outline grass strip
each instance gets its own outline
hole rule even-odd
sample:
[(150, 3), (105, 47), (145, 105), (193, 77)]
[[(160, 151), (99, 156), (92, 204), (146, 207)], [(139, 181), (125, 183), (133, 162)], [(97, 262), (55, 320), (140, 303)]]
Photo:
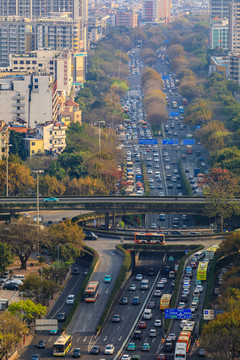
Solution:
[(145, 196), (150, 196), (150, 185), (149, 180), (147, 175), (146, 166), (143, 160), (141, 160), (142, 169), (143, 179), (144, 184)]
[(185, 190), (186, 191), (188, 196), (193, 196), (193, 191), (190, 184), (189, 180), (188, 180), (183, 167), (181, 159), (179, 159), (178, 162), (180, 170), (182, 177), (182, 179)]

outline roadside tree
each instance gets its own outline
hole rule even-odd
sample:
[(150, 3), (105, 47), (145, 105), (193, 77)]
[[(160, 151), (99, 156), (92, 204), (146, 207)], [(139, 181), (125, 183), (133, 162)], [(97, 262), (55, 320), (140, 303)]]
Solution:
[(28, 332), (26, 325), (13, 315), (6, 311), (4, 311), (4, 312), (0, 314), (0, 359), (8, 359), (8, 355), (10, 351), (14, 349), (22, 339), (22, 336)]
[(223, 232), (223, 224), (224, 220), (232, 216), (240, 213), (240, 207), (238, 203), (234, 201), (239, 194), (239, 189), (238, 180), (232, 173), (225, 169), (218, 168), (214, 168), (209, 173), (206, 178), (205, 183), (207, 190), (207, 200), (205, 208), (206, 212), (210, 217), (215, 216), (220, 222), (220, 228)]
[[(13, 221), (7, 225), (3, 224), (0, 225), (0, 238), (1, 242), (5, 243), (10, 245), (13, 253), (18, 256), (21, 262), (21, 268), (26, 270), (27, 266), (27, 262), (31, 254), (36, 248), (38, 236), (37, 226), (31, 220), (27, 219), (21, 219), (17, 221)], [(41, 230), (39, 236), (39, 241), (40, 243), (44, 242), (44, 232), (45, 231)]]
[(29, 299), (25, 300), (22, 300), (14, 302), (11, 303), (8, 308), (8, 312), (15, 316), (22, 321), (29, 325), (35, 321), (36, 319), (40, 318), (46, 314), (46, 307), (40, 304), (36, 303)]
[(11, 247), (10, 245), (3, 242), (0, 242), (0, 274), (2, 274), (6, 271), (7, 267), (11, 264), (12, 260), (12, 256)]

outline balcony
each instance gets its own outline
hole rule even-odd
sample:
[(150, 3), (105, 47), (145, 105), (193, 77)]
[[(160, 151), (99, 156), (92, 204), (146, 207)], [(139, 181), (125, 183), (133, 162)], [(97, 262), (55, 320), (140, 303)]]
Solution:
[(20, 96), (16, 95), (13, 97), (13, 100), (24, 100), (25, 98), (25, 96), (21, 96), (20, 94)]
[(65, 148), (66, 146), (66, 144), (64, 143), (59, 143), (55, 144), (52, 144), (52, 147), (55, 148)]
[(15, 114), (25, 114), (25, 110), (23, 109), (24, 110), (20, 110), (14, 109), (13, 112)]
[(56, 140), (61, 139), (65, 139), (66, 137), (66, 135), (61, 135), (63, 134), (59, 135), (53, 135), (53, 139)]
[(26, 105), (23, 103), (13, 103), (12, 106), (15, 107), (23, 107)]

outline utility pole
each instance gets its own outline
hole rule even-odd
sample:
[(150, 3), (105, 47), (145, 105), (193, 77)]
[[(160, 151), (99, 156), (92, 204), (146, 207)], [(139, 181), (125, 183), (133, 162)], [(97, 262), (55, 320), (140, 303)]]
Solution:
[(9, 147), (12, 146), (12, 145), (7, 142), (5, 145), (6, 147), (6, 196), (7, 198), (9, 194), (8, 187), (9, 178), (8, 163), (9, 151)]
[(37, 240), (36, 244), (37, 252), (37, 256), (39, 256), (39, 235), (40, 231), (39, 226), (39, 173), (43, 173), (45, 171), (41, 170), (33, 170), (33, 172), (37, 174)]

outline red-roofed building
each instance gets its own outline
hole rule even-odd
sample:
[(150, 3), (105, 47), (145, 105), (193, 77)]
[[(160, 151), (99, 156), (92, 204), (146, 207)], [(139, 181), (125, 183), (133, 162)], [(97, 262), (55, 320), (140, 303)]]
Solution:
[(82, 117), (82, 113), (80, 109), (79, 108), (79, 104), (70, 99), (71, 100), (67, 100), (64, 104), (64, 109), (60, 116), (60, 120), (67, 123), (70, 121), (75, 123), (78, 122), (81, 124)]

